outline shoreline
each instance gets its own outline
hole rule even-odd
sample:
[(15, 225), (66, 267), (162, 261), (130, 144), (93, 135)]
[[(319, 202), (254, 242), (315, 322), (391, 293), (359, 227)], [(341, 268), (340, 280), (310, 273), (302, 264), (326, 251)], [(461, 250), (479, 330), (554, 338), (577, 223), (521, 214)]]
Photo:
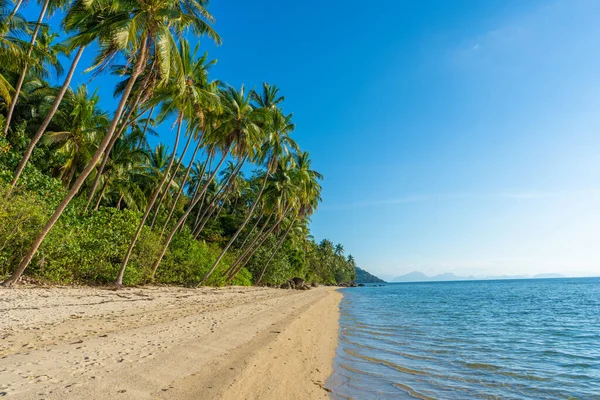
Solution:
[(322, 387), (332, 372), (339, 331), (339, 305), (342, 295), (336, 288), (324, 287), (303, 291), (247, 287), (205, 288), (197, 289), (150, 287), (113, 291), (95, 288), (18, 288), (0, 292), (0, 312), (7, 316), (0, 332), (0, 394), (10, 399), (68, 398), (167, 399), (300, 399), (327, 398), (330, 394)]

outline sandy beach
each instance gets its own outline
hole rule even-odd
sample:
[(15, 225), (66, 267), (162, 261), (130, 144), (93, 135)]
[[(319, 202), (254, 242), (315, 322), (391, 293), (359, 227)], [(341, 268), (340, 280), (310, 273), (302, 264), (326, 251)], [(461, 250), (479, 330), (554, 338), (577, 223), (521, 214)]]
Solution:
[(340, 293), (331, 288), (321, 287), (306, 291), (241, 287), (188, 289), (159, 287), (133, 288), (117, 291), (94, 288), (70, 288), (20, 288), (0, 291), (0, 396), (17, 399), (318, 399), (329, 397), (323, 386), (331, 372), (337, 343)]

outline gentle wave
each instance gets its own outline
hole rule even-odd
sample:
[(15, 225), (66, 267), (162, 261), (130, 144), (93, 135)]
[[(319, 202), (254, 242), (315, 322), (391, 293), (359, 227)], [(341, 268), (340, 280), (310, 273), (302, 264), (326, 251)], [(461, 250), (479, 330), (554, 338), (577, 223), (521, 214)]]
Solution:
[(551, 280), (393, 284), (388, 286), (345, 289), (341, 305), (340, 338), (335, 372), (328, 382), (334, 399), (450, 399), (571, 399), (600, 400), (600, 279), (559, 279)]

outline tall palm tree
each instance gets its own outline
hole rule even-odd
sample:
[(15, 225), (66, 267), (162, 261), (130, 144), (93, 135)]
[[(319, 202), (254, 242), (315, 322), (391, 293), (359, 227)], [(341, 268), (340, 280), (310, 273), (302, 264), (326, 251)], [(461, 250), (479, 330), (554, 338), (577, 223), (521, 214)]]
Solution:
[[(259, 286), (269, 265), (291, 231), (298, 217), (302, 219), (306, 218), (311, 215), (316, 209), (321, 199), (321, 187), (318, 181), (322, 179), (322, 175), (310, 169), (310, 161), (308, 153), (304, 152), (295, 155), (295, 168), (294, 179), (296, 182), (296, 187), (299, 189), (297, 193), (299, 197), (299, 208), (295, 213), (286, 230), (282, 236), (266, 262), (260, 275), (255, 284)], [(343, 247), (339, 245), (341, 249), (341, 253), (343, 253)]]
[[(14, 91), (9, 75), (18, 74), (22, 65), (24, 65), (26, 61), (30, 61), (30, 57), (27, 58), (25, 50), (28, 46), (28, 42), (24, 42), (21, 38), (31, 33), (29, 25), (22, 16), (16, 13), (17, 8), (16, 6), (12, 13), (8, 15), (4, 12), (0, 12), (0, 59), (3, 60), (0, 70), (0, 95), (7, 107), (12, 102)], [(0, 10), (8, 10), (8, 4), (7, 0), (0, 0)]]
[(279, 95), (279, 89), (275, 85), (271, 85), (265, 82), (263, 85), (263, 90), (261, 94), (253, 90), (251, 95), (254, 102), (261, 108), (268, 112), (272, 112), (277, 110), (278, 105), (284, 101), (285, 97)]
[[(208, 59), (207, 53), (198, 57), (198, 45), (192, 52), (187, 41), (182, 40), (179, 47), (178, 62), (172, 83), (159, 96), (164, 98), (162, 113), (167, 115), (175, 109), (179, 110), (180, 118), (188, 121), (187, 129), (189, 137), (188, 142), (176, 167), (171, 179), (177, 174), (182, 163), (188, 146), (193, 137), (201, 134), (206, 111), (217, 108), (219, 99), (216, 93), (218, 82), (210, 82), (208, 75), (210, 69), (217, 61)], [(150, 226), (153, 226), (167, 193), (165, 190), (158, 203)], [(176, 196), (180, 196), (181, 190)]]
[[(120, 286), (130, 257), (144, 225), (168, 176), (169, 182), (164, 189), (166, 194), (174, 177), (183, 161), (183, 157), (194, 134), (205, 127), (206, 114), (210, 112), (215, 113), (218, 109), (218, 97), (213, 93), (217, 86), (208, 80), (208, 70), (216, 61), (207, 61), (207, 55), (197, 58), (198, 47), (191, 53), (187, 40), (180, 40), (179, 50), (177, 54), (177, 61), (175, 70), (169, 83), (157, 94), (157, 98), (162, 102), (160, 116), (162, 120), (177, 111), (177, 131), (175, 149), (165, 176), (151, 200), (126, 253), (115, 285)], [(188, 128), (189, 139), (184, 149), (180, 160), (175, 171), (169, 175), (174, 158), (182, 126), (184, 122), (184, 117), (188, 117), (192, 124), (187, 124)], [(157, 204), (156, 213), (152, 222), (152, 226), (161, 207), (161, 201)], [(195, 155), (200, 146), (200, 137), (194, 154)]]
[[(227, 151), (222, 154), (226, 155), (230, 150), (233, 157), (244, 162), (248, 158), (255, 158), (259, 149), (260, 144), (264, 141), (264, 132), (259, 125), (259, 112), (252, 106), (250, 95), (246, 93), (243, 86), (239, 91), (229, 86), (220, 92), (220, 103), (219, 126), (204, 133), (207, 140), (217, 143), (222, 143), (221, 147), (225, 147)], [(153, 267), (155, 271), (161, 262), (172, 239), (177, 230), (189, 214), (196, 203), (192, 202), (184, 214), (171, 231), (162, 250)], [(209, 179), (210, 184), (225, 159), (224, 156)], [(248, 217), (226, 248), (227, 250), (248, 221)], [(225, 254), (226, 249), (218, 258), (213, 270)], [(256, 202), (251, 208), (250, 215), (255, 210)]]
[(264, 135), (259, 145), (260, 147), (256, 154), (257, 163), (266, 163), (267, 170), (261, 187), (254, 202), (250, 208), (245, 219), (222, 251), (220, 255), (212, 266), (202, 279), (201, 283), (205, 282), (214, 271), (228, 250), (235, 241), (253, 215), (254, 211), (260, 200), (266, 186), (269, 176), (276, 171), (281, 158), (287, 156), (290, 152), (290, 148), (294, 149), (298, 147), (289, 135), (294, 130), (294, 125), (291, 121), (291, 116), (285, 116), (276, 108), (265, 109), (260, 107), (257, 114), (260, 122), (262, 122)]
[(139, 127), (130, 133), (123, 135), (116, 143), (113, 149), (111, 157), (103, 174), (104, 178), (103, 187), (95, 208), (97, 209), (104, 196), (103, 195), (106, 191), (108, 197), (115, 201), (118, 209), (121, 209), (123, 202), (130, 208), (136, 210), (142, 209), (146, 204), (146, 198), (144, 192), (144, 186), (150, 181), (149, 171), (147, 167), (147, 163), (151, 156), (147, 149), (147, 144), (144, 137), (140, 138), (142, 132)]
[[(11, 21), (12, 19), (17, 13), (19, 9), (23, 2), (23, 0), (17, 0), (17, 1), (14, 5), (13, 9), (9, 15), (7, 19), (7, 21)], [(7, 10), (7, 7), (3, 4), (2, 9), (3, 11), (6, 7)]]
[(212, 200), (202, 213), (198, 213), (196, 222), (193, 229), (194, 238), (196, 240), (214, 213), (217, 211), (217, 215), (214, 219), (218, 219), (218, 215), (224, 205), (226, 202), (226, 195), (232, 189), (230, 188), (240, 184), (235, 182), (244, 179), (241, 176), (241, 168), (244, 163), (240, 160), (236, 163), (229, 161), (226, 167), (220, 174), (222, 177), (220, 184), (214, 185), (219, 188), (212, 194)]
[[(275, 108), (261, 108), (261, 112), (264, 118), (265, 128), (269, 134), (261, 149), (261, 153), (264, 159), (268, 160), (268, 171), (277, 172), (284, 181), (289, 179), (287, 169), (293, 164), (293, 160), (289, 156), (292, 151), (298, 151), (298, 146), (290, 136), (295, 127), (291, 120), (291, 115), (284, 116), (280, 110)], [(245, 255), (249, 253), (252, 246), (260, 238), (257, 236), (244, 253), (231, 268), (231, 270), (239, 263), (244, 260)], [(268, 104), (265, 100), (262, 104)], [(284, 185), (280, 181), (279, 185)]]
[[(31, 37), (26, 55), (27, 59), (31, 57), (35, 47), (36, 41), (41, 28), (42, 28), (42, 23), (47, 13), (52, 13), (57, 10), (63, 8), (66, 4), (66, 0), (44, 0), (41, 6), (41, 10)], [(29, 62), (26, 60), (19, 75), (19, 77), (15, 86), (15, 95), (10, 103), (6, 118), (4, 129), (5, 134), (8, 132), (14, 111), (29, 67)]]
[(279, 166), (266, 192), (266, 197), (276, 211), (279, 217), (270, 229), (265, 232), (262, 236), (258, 235), (248, 246), (246, 250), (232, 265), (227, 272), (227, 278), (229, 282), (248, 262), (255, 253), (267, 239), (280, 225), (289, 215), (298, 213), (294, 211), (299, 209), (302, 197), (299, 193), (301, 189), (296, 179), (294, 179), (295, 165), (291, 156), (286, 156), (279, 159)]
[(70, 187), (76, 172), (84, 167), (92, 157), (99, 139), (105, 132), (109, 122), (107, 114), (98, 108), (99, 96), (96, 91), (89, 96), (85, 85), (79, 85), (75, 92), (69, 91), (67, 95), (68, 100), (63, 108), (57, 114), (57, 125), (65, 128), (61, 131), (48, 132), (46, 138), (47, 144), (58, 145), (56, 152), (64, 157), (64, 163), (60, 168), (60, 177), (68, 188)]
[[(119, 127), (111, 139), (104, 153), (96, 173), (96, 176), (90, 189), (88, 194), (88, 198), (85, 210), (89, 207), (95, 195), (100, 180), (107, 163), (108, 162), (113, 148), (119, 138), (128, 127), (134, 127), (139, 117), (144, 114), (147, 110), (139, 110), (142, 99), (151, 99), (152, 94), (157, 76), (157, 72), (153, 68), (149, 67), (149, 71), (139, 77), (138, 81), (133, 86), (132, 92), (134, 95), (129, 98), (126, 109), (119, 123)], [(117, 84), (115, 91), (115, 96), (121, 95), (129, 82), (130, 76)], [(131, 74), (132, 70), (124, 66), (113, 67), (113, 73), (121, 75)], [(152, 101), (148, 101), (147, 107), (152, 113), (156, 104)], [(147, 118), (145, 131), (148, 127), (151, 119)]]
[[(57, 43), (58, 34), (51, 32), (48, 26), (43, 25), (39, 30), (37, 43), (34, 48), (31, 55), (27, 60), (31, 65), (21, 84), (20, 99), (19, 106), (14, 109), (13, 117), (20, 116), (19, 122), (26, 121), (25, 129), (29, 131), (30, 126), (37, 124), (38, 114), (43, 112), (48, 99), (50, 95), (54, 95), (54, 90), (46, 91), (46, 96), (39, 96), (43, 91), (38, 90), (37, 86), (40, 88), (50, 88), (49, 83), (44, 78), (48, 77), (50, 69), (54, 69), (57, 75), (62, 74), (62, 66), (59, 60), (59, 55), (64, 52), (64, 47), (61, 43)], [(18, 79), (18, 71), (14, 70), (20, 68), (16, 59), (13, 63), (8, 55), (6, 55), (7, 63), (0, 67), (0, 73), (8, 85), (8, 98), (12, 99), (10, 96), (14, 90), (9, 82)], [(24, 117), (22, 113), (24, 110), (27, 113), (35, 109), (34, 117), (28, 116)], [(0, 49), (0, 56), (3, 52), (7, 49)], [(24, 50), (21, 56), (26, 57)], [(0, 39), (0, 47), (4, 41)]]
[(114, 33), (110, 38), (101, 41), (100, 50), (93, 67), (100, 71), (109, 66), (113, 58), (119, 54), (125, 54), (133, 68), (129, 80), (124, 90), (107, 132), (89, 163), (80, 174), (71, 188), (33, 242), (31, 247), (19, 265), (8, 279), (3, 282), (3, 286), (10, 286), (16, 282), (30, 263), (45, 238), (70, 202), (75, 196), (104, 153), (115, 131), (133, 87), (138, 78), (148, 66), (147, 60), (151, 59), (156, 61), (155, 67), (160, 68), (166, 81), (170, 72), (166, 66), (172, 59), (172, 45), (190, 29), (197, 35), (207, 35), (217, 41), (221, 40), (211, 27), (212, 17), (204, 7), (207, 2), (200, 0), (185, 0), (181, 1), (169, 0), (134, 0), (119, 2), (115, 7), (110, 0), (96, 0), (105, 3), (108, 9), (112, 10), (111, 16), (101, 24), (110, 25)]

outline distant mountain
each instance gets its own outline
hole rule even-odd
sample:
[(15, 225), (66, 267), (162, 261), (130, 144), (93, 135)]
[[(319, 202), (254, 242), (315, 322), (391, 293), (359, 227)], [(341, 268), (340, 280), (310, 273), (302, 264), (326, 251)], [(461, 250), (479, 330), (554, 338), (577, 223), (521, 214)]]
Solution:
[(521, 275), (516, 275), (512, 276), (508, 275), (479, 277), (471, 276), (458, 276), (452, 273), (444, 273), (432, 276), (430, 276), (418, 271), (414, 271), (391, 279), (392, 282), (421, 282), (444, 281), (480, 280), (518, 279), (537, 279), (560, 278), (564, 277), (563, 275), (552, 273), (538, 274), (533, 276)]
[(394, 282), (417, 282), (426, 281), (430, 280), (430, 277), (429, 277), (423, 273), (422, 272), (414, 271), (401, 276), (399, 276), (393, 279)]
[(546, 273), (542, 274), (538, 274), (533, 276), (533, 278), (541, 279), (556, 278), (563, 278), (564, 276), (560, 274), (554, 273)]
[(384, 283), (386, 282), (377, 277), (362, 269), (358, 267), (356, 267), (356, 283)]

